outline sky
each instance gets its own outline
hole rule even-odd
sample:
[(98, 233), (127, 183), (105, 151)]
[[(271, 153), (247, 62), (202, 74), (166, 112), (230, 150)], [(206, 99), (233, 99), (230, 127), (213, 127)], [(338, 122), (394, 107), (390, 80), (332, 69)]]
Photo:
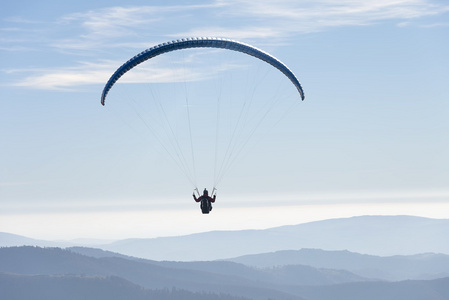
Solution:
[[(19, 1), (3, 2), (0, 15), (0, 231), (44, 239), (115, 239), (189, 234), (195, 232), (267, 228), (333, 218), (380, 214), (405, 214), (436, 218), (449, 218), (449, 38), (449, 3), (435, 0), (389, 0), (367, 1), (348, 0), (214, 1)], [(107, 80), (118, 67), (136, 54), (160, 43), (183, 38), (202, 36), (229, 38), (252, 45), (278, 58), (294, 72), (304, 88), (306, 99), (300, 102), (292, 84), (274, 69), (246, 55), (212, 50), (178, 51), (144, 63), (124, 76), (111, 91), (103, 108), (100, 103), (100, 95)], [(249, 94), (262, 106), (275, 103), (266, 119), (263, 114), (256, 119), (256, 133), (246, 132), (249, 141), (228, 168), (219, 183), (211, 180), (214, 153), (226, 151), (226, 143), (217, 145), (216, 133), (221, 131), (224, 139), (232, 137), (233, 125), (214, 126), (216, 120), (236, 119)], [(161, 141), (172, 129), (152, 127), (154, 123), (162, 124), (169, 119), (188, 156), (194, 156), (193, 181), (182, 169)], [(210, 215), (202, 215), (191, 195), (194, 187), (212, 189), (215, 183), (217, 188), (217, 201)], [(221, 107), (220, 116), (209, 92), (217, 99), (228, 97), (230, 110)], [(139, 108), (150, 103), (149, 98), (167, 106), (160, 112), (148, 106), (149, 115)], [(259, 128), (257, 119), (265, 121)]]

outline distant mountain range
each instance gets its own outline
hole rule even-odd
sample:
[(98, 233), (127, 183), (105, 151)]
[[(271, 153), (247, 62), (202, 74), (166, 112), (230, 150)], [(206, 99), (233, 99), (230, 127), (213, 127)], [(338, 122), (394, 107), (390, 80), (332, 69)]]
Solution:
[[(24, 246), (0, 248), (0, 295), (6, 299), (47, 299), (93, 299), (97, 300), (110, 299), (144, 300), (148, 299), (185, 300), (193, 299), (242, 300), (248, 299), (259, 300), (275, 299), (280, 300), (349, 300), (353, 299), (436, 300), (449, 299), (449, 277), (427, 280), (388, 281), (381, 279), (366, 278), (344, 269), (317, 268), (309, 265), (292, 264), (281, 266), (272, 255), (270, 260), (278, 267), (250, 267), (243, 264), (229, 261), (178, 262), (145, 260), (104, 251), (98, 249), (80, 248), (63, 249)], [(397, 264), (396, 258), (400, 261), (409, 257), (377, 258), (353, 253), (339, 253), (308, 249), (303, 253), (296, 253), (296, 260), (300, 256), (311, 258), (320, 257), (326, 261), (345, 256), (339, 267), (352, 266), (351, 257), (357, 259), (361, 266), (374, 259), (389, 259), (393, 264)], [(429, 264), (423, 263), (415, 267), (439, 272), (429, 260)], [(437, 257), (442, 264), (449, 262), (449, 255), (429, 255)], [(380, 263), (378, 267), (381, 272), (385, 263)]]
[[(406, 255), (425, 253), (438, 253), (449, 254), (449, 219), (435, 219), (407, 216), (362, 216), (350, 218), (325, 220), (296, 225), (278, 227), (262, 230), (216, 231), (173, 237), (164, 237), (144, 239), (128, 239), (94, 246), (101, 249), (136, 257), (157, 260), (184, 261), (204, 261), (229, 258), (252, 254), (256, 254), (288, 250), (298, 250), (306, 248), (329, 250), (346, 250), (359, 253), (381, 256)], [(0, 234), (0, 246), (12, 246), (29, 245), (66, 247), (87, 245), (77, 242), (55, 242), (34, 240), (8, 234)]]
[(364, 216), (344, 219), (335, 219), (290, 226), (285, 226), (263, 230), (215, 231), (176, 237), (166, 237), (147, 239), (130, 239), (100, 244), (96, 243), (95, 247), (82, 247), (83, 241), (41, 241), (6, 233), (0, 233), (0, 299), (34, 299), (39, 300), (68, 299), (187, 300), (191, 299), (242, 300), (341, 300), (378, 300), (436, 300), (449, 299), (449, 221), (405, 216)]
[[(298, 272), (313, 270), (316, 274), (309, 274), (305, 283), (309, 285), (339, 283), (350, 281), (378, 280), (387, 281), (420, 280), (426, 280), (449, 277), (449, 255), (428, 253), (405, 256), (392, 256), (384, 257), (360, 254), (347, 251), (328, 251), (317, 249), (302, 249), (300, 250), (287, 250), (269, 253), (242, 256), (225, 260), (202, 262), (190, 262), (150, 261), (154, 264), (174, 268), (181, 268), (194, 269), (200, 271), (213, 272), (216, 267), (224, 271), (222, 261), (226, 261), (241, 264), (251, 268), (262, 269), (269, 269), (274, 273), (280, 273), (294, 270)], [(120, 254), (93, 248), (73, 247), (67, 249), (73, 252), (96, 258), (117, 257), (134, 260), (142, 260), (137, 258), (124, 256)], [(311, 278), (317, 278), (318, 273), (324, 276), (316, 284)], [(230, 273), (226, 274), (238, 276), (241, 270), (237, 270), (236, 274)], [(329, 276), (327, 270), (331, 270), (335, 276)], [(282, 282), (287, 282), (289, 278), (282, 278)], [(335, 272), (335, 270), (344, 271), (349, 271), (348, 273), (342, 272)]]
[(361, 254), (346, 251), (327, 251), (316, 249), (303, 249), (299, 250), (287, 250), (268, 253), (243, 256), (226, 260), (250, 266), (260, 268), (277, 268), (292, 265), (305, 265), (317, 268), (322, 268), (342, 270), (346, 270), (361, 277), (382, 280), (395, 281), (406, 280), (433, 279), (445, 277), (449, 277), (449, 255), (429, 253), (406, 256), (392, 256), (384, 257)]

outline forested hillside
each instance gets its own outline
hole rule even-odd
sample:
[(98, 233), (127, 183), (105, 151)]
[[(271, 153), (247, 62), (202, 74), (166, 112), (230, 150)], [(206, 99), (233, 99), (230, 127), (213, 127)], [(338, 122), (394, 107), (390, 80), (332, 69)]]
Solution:
[(151, 261), (103, 252), (93, 249), (81, 249), (85, 253), (91, 253), (97, 257), (89, 256), (58, 248), (29, 247), (18, 247), (0, 248), (0, 294), (8, 299), (24, 300), (29, 299), (45, 300), (60, 299), (125, 299), (129, 300), (140, 299), (216, 299), (229, 300), (242, 299), (265, 300), (271, 299), (282, 300), (349, 300), (353, 299), (436, 300), (449, 299), (449, 277), (432, 280), (415, 280), (392, 282), (365, 278), (343, 269), (316, 268), (311, 266), (295, 264), (282, 266), (262, 268), (250, 267), (240, 263), (224, 261), (192, 262)]

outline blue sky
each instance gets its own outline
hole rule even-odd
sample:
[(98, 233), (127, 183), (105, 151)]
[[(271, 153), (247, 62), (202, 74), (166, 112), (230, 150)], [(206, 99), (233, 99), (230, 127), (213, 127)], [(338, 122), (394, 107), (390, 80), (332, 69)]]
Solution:
[[(2, 5), (0, 16), (0, 215), (0, 231), (46, 238), (112, 238), (160, 236), (218, 229), (260, 228), (362, 214), (411, 214), (444, 218), (449, 218), (449, 93), (447, 86), (449, 75), (449, 5), (444, 1), (404, 0), (356, 1), (236, 1), (150, 1), (10, 1)], [(217, 188), (219, 197), (211, 216), (202, 216), (191, 198), (192, 186), (141, 123), (134, 124), (133, 114), (123, 113), (119, 95), (143, 82), (141, 75), (150, 76), (154, 90), (172, 81), (175, 63), (195, 56), (186, 54), (175, 55), (171, 67), (166, 67), (164, 59), (146, 65), (123, 80), (123, 86), (111, 91), (110, 105), (100, 106), (100, 97), (104, 84), (117, 67), (136, 54), (156, 44), (175, 39), (195, 36), (215, 36), (239, 40), (269, 52), (289, 66), (301, 81), (307, 100), (285, 108), (290, 113), (245, 152), (230, 169)], [(237, 73), (245, 65), (225, 63), (233, 54), (225, 54), (219, 65)], [(205, 90), (211, 87), (207, 77), (189, 84), (191, 90)], [(197, 74), (217, 75), (210, 69), (199, 65)], [(272, 85), (288, 90), (290, 82), (281, 80)], [(208, 180), (199, 176), (199, 189), (210, 185)], [(204, 52), (204, 65), (217, 54)], [(210, 163), (206, 162), (196, 171), (206, 174)], [(277, 92), (270, 84), (263, 84), (266, 92)], [(234, 90), (239, 93), (244, 84)], [(141, 91), (132, 96), (139, 98)]]

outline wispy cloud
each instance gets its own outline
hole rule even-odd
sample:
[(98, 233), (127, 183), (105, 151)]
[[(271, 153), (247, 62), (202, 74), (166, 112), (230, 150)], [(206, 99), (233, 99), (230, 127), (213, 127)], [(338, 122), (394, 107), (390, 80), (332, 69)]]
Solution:
[[(193, 12), (197, 14), (203, 10), (216, 8), (217, 4), (210, 4), (206, 5), (187, 5), (165, 6), (153, 6), (113, 7), (82, 13), (71, 14), (63, 17), (58, 21), (61, 25), (72, 26), (77, 26), (85, 31), (80, 35), (57, 41), (52, 45), (61, 49), (89, 49), (107, 46), (114, 47), (118, 44), (123, 46), (125, 40), (128, 47), (136, 47), (136, 40), (141, 40), (148, 39), (154, 41), (156, 37), (164, 36), (175, 27), (181, 25), (180, 19), (187, 19), (191, 21), (193, 17)], [(134, 41), (129, 42), (131, 37)]]
[[(257, 1), (243, 0), (236, 0), (231, 2), (230, 7), (240, 7), (240, 10), (234, 9), (227, 10), (226, 13), (230, 15), (243, 15), (247, 14), (267, 18), (308, 18), (312, 16), (324, 19), (333, 16), (352, 16), (360, 18), (377, 19), (402, 18), (413, 18), (442, 13), (448, 6), (439, 5), (426, 0), (382, 0), (374, 1), (352, 0), (328, 0), (304, 1), (282, 0), (274, 2), (266, 0)], [(227, 1), (219, 0), (219, 2), (228, 3)]]
[[(32, 68), (26, 69), (13, 69), (4, 71), (10, 74), (19, 73), (28, 74), (21, 80), (13, 84), (15, 86), (48, 90), (69, 90), (76, 86), (95, 84), (104, 84), (112, 74), (123, 62), (106, 60), (97, 63), (81, 62), (76, 66), (72, 67), (60, 68), (36, 69)], [(179, 65), (174, 61), (166, 62), (162, 59), (157, 62), (138, 67), (121, 78), (121, 83), (145, 83), (149, 82), (156, 83), (195, 81), (201, 81), (216, 76), (219, 72), (233, 68), (239, 68), (243, 67), (224, 62), (214, 67), (207, 68), (207, 72), (200, 64), (195, 67), (186, 68), (183, 64)], [(186, 58), (186, 61), (198, 59), (199, 54), (192, 58)], [(196, 66), (193, 62), (190, 66)]]
[[(339, 26), (358, 26), (374, 24), (386, 20), (396, 20), (401, 23), (409, 20), (443, 13), (449, 11), (449, 5), (441, 5), (422, 0), (387, 0), (371, 1), (349, 0), (319, 0), (315, 1), (305, 0), (256, 1), (246, 0), (235, 0), (231, 1), (217, 0), (207, 4), (195, 5), (115, 7), (64, 16), (58, 22), (64, 25), (73, 25), (81, 28), (85, 31), (80, 35), (56, 41), (53, 46), (62, 49), (91, 49), (104, 46), (113, 47), (124, 39), (128, 42), (133, 37), (134, 42), (127, 43), (128, 47), (134, 47), (136, 40), (148, 40), (148, 43), (161, 42), (164, 36), (177, 38), (191, 36), (218, 36), (239, 39), (247, 39), (254, 40), (292, 36), (298, 34), (322, 31)], [(185, 24), (200, 24), (197, 26), (193, 25), (186, 29)]]
[(14, 86), (27, 87), (39, 89), (66, 89), (70, 87), (88, 84), (94, 84), (102, 82), (114, 71), (110, 66), (111, 62), (95, 63), (90, 63), (84, 62), (74, 67), (60, 68), (38, 68), (16, 69), (4, 70), (10, 74), (19, 73), (27, 74), (23, 79), (13, 84)]
[(230, 2), (222, 0), (217, 0), (227, 8), (222, 11), (223, 16), (247, 18), (263, 21), (282, 29), (283, 33), (294, 34), (324, 30), (338, 26), (354, 26), (367, 25), (386, 20), (406, 20), (445, 13), (449, 10), (449, 5), (440, 5), (429, 1), (419, 0), (387, 0), (371, 1), (349, 0), (330, 0), (304, 1), (282, 0), (276, 2), (265, 0), (258, 1), (242, 0), (237, 0)]
[[(27, 69), (27, 74), (12, 85), (44, 89), (66, 88), (86, 84), (104, 82), (119, 64), (110, 58), (117, 55), (117, 48), (133, 53), (166, 40), (190, 36), (218, 36), (251, 42), (283, 44), (295, 35), (328, 30), (332, 28), (344, 26), (365, 26), (385, 21), (396, 21), (399, 26), (408, 26), (416, 19), (445, 13), (449, 11), (449, 5), (425, 0), (383, 0), (373, 1), (351, 0), (281, 0), (277, 1), (265, 0), (254, 1), (250, 0), (211, 0), (202, 4), (186, 5), (112, 7), (62, 16), (51, 24), (17, 17), (5, 20), (10, 26), (0, 28), (4, 34), (3, 40), (9, 42), (0, 47), (0, 51), (26, 51), (30, 44), (37, 45), (48, 52), (53, 51), (67, 56), (69, 68), (41, 68)], [(160, 69), (159, 81), (169, 77), (176, 78), (167, 70)], [(447, 23), (434, 23), (425, 27), (447, 26)], [(79, 63), (80, 57), (88, 63)], [(105, 57), (111, 61), (105, 63)], [(133, 80), (131, 75), (127, 80)]]

